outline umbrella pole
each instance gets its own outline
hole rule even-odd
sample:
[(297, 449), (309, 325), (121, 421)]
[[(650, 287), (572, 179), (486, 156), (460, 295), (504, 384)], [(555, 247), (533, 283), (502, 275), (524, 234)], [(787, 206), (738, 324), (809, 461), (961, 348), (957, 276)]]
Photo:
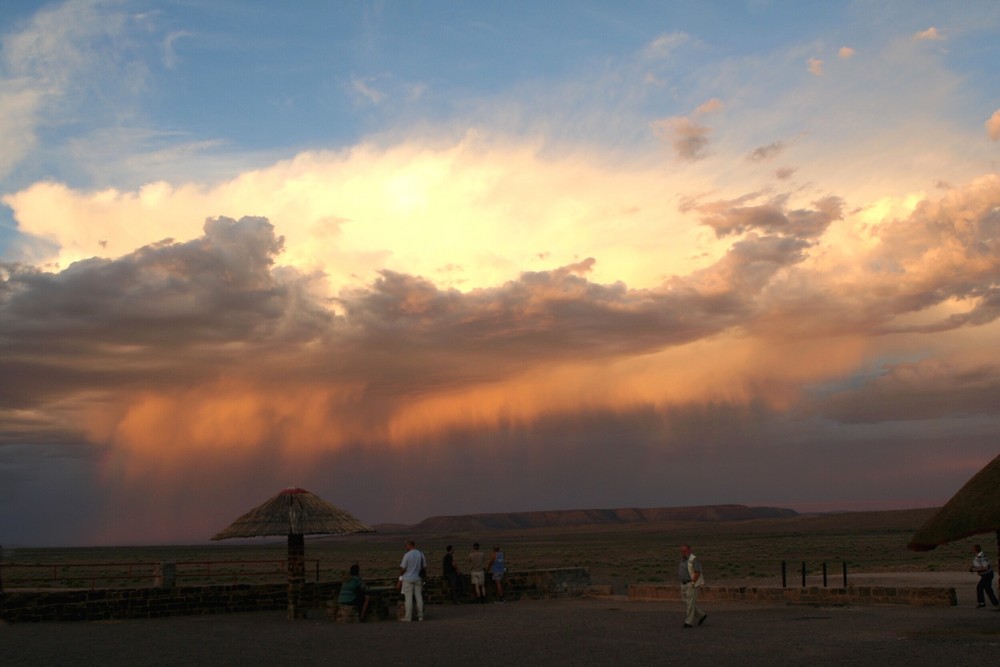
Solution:
[(288, 606), (287, 617), (291, 619), (304, 618), (304, 610), (301, 605), (301, 596), (305, 578), (304, 561), (304, 536), (300, 534), (289, 534), (288, 539)]

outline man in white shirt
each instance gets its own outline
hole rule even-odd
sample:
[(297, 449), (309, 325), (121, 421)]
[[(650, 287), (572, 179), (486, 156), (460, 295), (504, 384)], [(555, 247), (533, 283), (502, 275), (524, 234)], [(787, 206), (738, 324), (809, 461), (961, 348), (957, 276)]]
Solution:
[(681, 587), (682, 596), (685, 606), (686, 615), (683, 628), (687, 629), (704, 623), (708, 616), (697, 607), (698, 588), (704, 585), (701, 564), (688, 545), (682, 545), (680, 551), (681, 558), (678, 567), (678, 577)]
[(421, 571), (426, 569), (426, 561), (424, 555), (416, 549), (414, 540), (407, 540), (406, 545), (407, 550), (400, 564), (401, 573), (399, 579), (402, 584), (402, 591), (405, 602), (404, 622), (412, 620), (413, 605), (415, 597), (417, 620), (424, 621), (424, 606), (422, 594), (422, 583)]
[(998, 606), (998, 599), (992, 589), (992, 584), (994, 576), (994, 572), (988, 559), (983, 552), (981, 546), (977, 544), (972, 548), (975, 555), (970, 571), (979, 574), (979, 580), (976, 591), (977, 597), (977, 607), (981, 608), (985, 607), (985, 597), (988, 596), (994, 608)]

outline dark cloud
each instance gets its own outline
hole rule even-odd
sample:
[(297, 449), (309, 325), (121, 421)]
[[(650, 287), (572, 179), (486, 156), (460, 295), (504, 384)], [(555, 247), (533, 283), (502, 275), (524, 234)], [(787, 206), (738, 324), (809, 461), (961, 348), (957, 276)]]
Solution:
[(498, 288), (481, 289), (465, 293), (440, 289), (425, 279), (384, 271), (371, 288), (343, 294), (341, 299), (352, 333), (370, 345), (422, 349), (434, 346), (456, 353), (486, 352), (511, 355), (522, 360), (568, 356), (609, 355), (642, 351), (673, 343), (689, 341), (728, 323), (714, 321), (692, 292), (629, 290), (624, 284), (602, 285), (590, 282), (582, 274), (594, 263), (592, 258), (579, 264), (545, 272), (528, 272)]
[(274, 256), (282, 251), (282, 239), (275, 236), (271, 225), (263, 218), (244, 218), (237, 222), (224, 217), (205, 222), (205, 237), (179, 245), (168, 240), (145, 247), (116, 260), (92, 259), (77, 262), (56, 275), (17, 265), (5, 265), (2, 298), (5, 339), (49, 344), (51, 335), (70, 345), (75, 340), (90, 340), (108, 344), (147, 345), (163, 349), (219, 341), (275, 339), (299, 340), (312, 336), (327, 318), (320, 310), (306, 311), (297, 308), (300, 285), (281, 281), (271, 270)]
[(995, 399), (1000, 393), (1000, 364), (961, 365), (933, 360), (924, 361), (898, 364), (884, 368), (880, 374), (867, 380), (858, 387), (841, 391), (824, 398), (822, 409), (824, 415), (839, 422), (855, 424), (873, 424), (894, 421), (927, 421), (950, 417), (966, 417), (972, 415), (989, 415), (1000, 418), (1000, 403)]
[(58, 274), (18, 265), (3, 265), (0, 278), (0, 372), (19, 379), (19, 388), (6, 387), (0, 394), (31, 389), (33, 385), (47, 384), (73, 386), (89, 381), (94, 385), (188, 364), (197, 357), (205, 364), (232, 359), (257, 347), (267, 348), (305, 342), (322, 334), (332, 320), (330, 313), (308, 295), (308, 278), (286, 271), (272, 271), (273, 259), (282, 250), (282, 239), (275, 236), (272, 225), (262, 218), (207, 220), (203, 237), (187, 243), (160, 242), (115, 260), (91, 259), (77, 262)]
[(785, 144), (781, 141), (777, 141), (767, 145), (758, 147), (751, 151), (747, 158), (750, 162), (758, 162), (771, 159), (783, 152), (785, 148)]
[(707, 156), (711, 129), (687, 117), (674, 117), (657, 121), (653, 126), (656, 136), (670, 144), (678, 159), (686, 161), (697, 161)]
[(779, 234), (806, 239), (815, 239), (822, 235), (833, 221), (842, 218), (843, 203), (840, 198), (831, 196), (813, 202), (815, 209), (804, 209), (788, 210), (785, 197), (778, 197), (764, 204), (745, 205), (759, 196), (756, 192), (740, 198), (703, 203), (687, 202), (681, 206), (684, 211), (693, 210), (701, 216), (701, 222), (714, 230), (717, 237), (743, 233), (750, 230), (757, 230), (771, 234)]

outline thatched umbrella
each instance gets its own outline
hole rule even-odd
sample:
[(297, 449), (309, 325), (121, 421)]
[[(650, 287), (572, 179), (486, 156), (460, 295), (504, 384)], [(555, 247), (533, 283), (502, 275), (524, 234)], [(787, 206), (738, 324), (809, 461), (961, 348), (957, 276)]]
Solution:
[(302, 611), (299, 602), (304, 578), (304, 534), (341, 534), (375, 532), (347, 512), (330, 504), (308, 491), (297, 487), (290, 487), (238, 518), (226, 529), (213, 536), (212, 540), (266, 536), (288, 536), (288, 618), (302, 617)]
[(917, 551), (929, 551), (939, 545), (958, 540), (982, 533), (996, 532), (998, 551), (1000, 553), (1000, 456), (997, 456), (974, 476), (934, 515), (913, 535), (907, 548)]

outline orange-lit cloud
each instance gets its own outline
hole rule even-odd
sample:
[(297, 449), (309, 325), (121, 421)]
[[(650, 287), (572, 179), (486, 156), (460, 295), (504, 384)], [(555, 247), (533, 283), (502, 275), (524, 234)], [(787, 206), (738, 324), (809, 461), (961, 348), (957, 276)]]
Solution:
[[(310, 152), (214, 186), (151, 183), (135, 191), (78, 192), (57, 183), (39, 183), (3, 199), (15, 213), (24, 232), (55, 243), (56, 255), (44, 259), (63, 269), (74, 261), (95, 256), (113, 258), (167, 238), (185, 242), (198, 237), (206, 217), (262, 215), (279, 228), (285, 250), (276, 261), (303, 271), (323, 271), (333, 292), (348, 284), (364, 284), (382, 268), (416, 274), (464, 289), (487, 286), (516, 277), (520, 271), (538, 265), (538, 253), (547, 253), (548, 263), (571, 263), (602, 250), (596, 276), (608, 282), (623, 280), (636, 287), (659, 283), (666, 274), (693, 268), (689, 252), (697, 247), (699, 231), (676, 214), (676, 201), (660, 192), (663, 176), (654, 165), (606, 165), (593, 155), (544, 156), (531, 144), (508, 145), (472, 134), (456, 144), (442, 146), (402, 145), (385, 149), (365, 144), (345, 153)], [(670, 180), (680, 191), (705, 187), (697, 175), (674, 175)], [(720, 252), (710, 241), (701, 251)]]
[[(1000, 259), (987, 251), (1000, 231), (992, 221), (1000, 196), (1000, 178), (988, 177), (918, 204), (907, 219), (884, 220), (871, 231), (872, 244), (852, 259), (853, 272), (823, 252), (823, 237), (832, 226), (848, 224), (837, 198), (816, 201), (813, 208), (790, 210), (780, 197), (758, 205), (755, 198), (687, 204), (717, 236), (736, 238), (716, 262), (646, 290), (592, 281), (593, 258), (550, 271), (528, 272), (500, 286), (463, 291), (439, 286), (425, 278), (385, 271), (369, 285), (344, 289), (333, 303), (311, 286), (318, 278), (278, 264), (284, 246), (275, 228), (262, 218), (209, 220), (202, 236), (189, 241), (151, 245), (116, 259), (81, 261), (56, 274), (9, 266), (4, 276), (5, 374), (38, 379), (7, 391), (7, 401), (51, 415), (59, 403), (89, 441), (119, 450), (123, 474), (141, 478), (152, 470), (180, 471), (193, 460), (221, 462), (245, 456), (269, 456), (289, 464), (357, 446), (405, 448), (454, 433), (533, 428), (546, 420), (585, 413), (626, 415), (639, 409), (659, 412), (713, 405), (755, 407), (776, 413), (807, 409), (855, 422), (851, 405), (862, 405), (869, 415), (904, 419), (914, 386), (931, 400), (940, 392), (952, 398), (936, 404), (940, 414), (975, 408), (989, 412), (989, 402), (966, 400), (957, 386), (987, 397), (1000, 374), (983, 356), (949, 360), (942, 335), (994, 325), (1000, 316), (994, 284), (1000, 272)], [(935, 350), (937, 363), (899, 363), (860, 388), (840, 390), (826, 408), (807, 398), (808, 387), (844, 381), (885, 349), (887, 335), (906, 341), (912, 353)], [(68, 349), (49, 348), (47, 340), (74, 341)], [(914, 385), (910, 369), (928, 369)]]
[(986, 121), (985, 125), (989, 138), (994, 141), (1000, 141), (1000, 108), (992, 114), (992, 116)]

